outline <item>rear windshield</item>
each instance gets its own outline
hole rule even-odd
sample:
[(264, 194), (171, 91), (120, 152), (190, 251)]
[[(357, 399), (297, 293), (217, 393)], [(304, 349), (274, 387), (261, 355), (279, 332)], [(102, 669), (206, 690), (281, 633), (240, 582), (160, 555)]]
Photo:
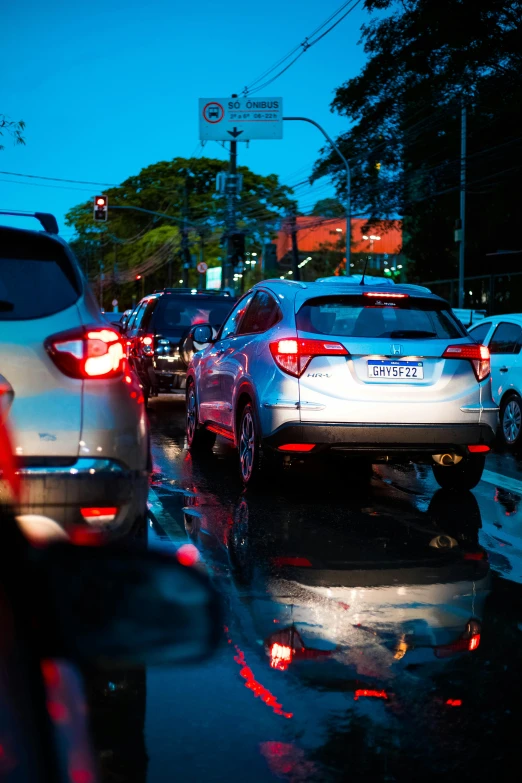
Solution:
[(466, 332), (457, 321), (444, 301), (408, 297), (403, 299), (387, 298), (384, 293), (382, 297), (371, 298), (364, 296), (335, 296), (316, 298), (305, 302), (298, 312), (296, 320), (298, 330), (331, 336), (362, 338), (394, 337), (406, 339), (411, 338), (457, 338), (465, 336)]
[(24, 320), (45, 317), (61, 311), (71, 306), (78, 300), (81, 290), (79, 280), (74, 266), (59, 243), (45, 237), (0, 229), (0, 321)]
[(155, 328), (166, 329), (183, 329), (199, 323), (211, 323), (216, 329), (220, 327), (235, 304), (236, 300), (232, 298), (206, 298), (196, 294), (187, 296), (173, 295), (166, 295), (162, 297), (161, 306), (157, 308), (154, 318)]

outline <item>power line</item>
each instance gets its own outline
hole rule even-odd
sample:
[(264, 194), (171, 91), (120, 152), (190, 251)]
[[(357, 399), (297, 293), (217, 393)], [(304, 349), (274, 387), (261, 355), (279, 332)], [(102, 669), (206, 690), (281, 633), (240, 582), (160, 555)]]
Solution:
[(33, 179), (37, 179), (71, 183), (75, 184), (79, 184), (114, 187), (119, 187), (121, 186), (113, 183), (101, 182), (84, 181), (72, 179), (66, 179), (62, 178), (45, 176), (6, 171), (0, 171), (0, 174), (5, 175), (24, 177)]
[[(350, 8), (341, 16), (326, 30), (314, 40), (310, 40), (331, 21), (343, 11), (349, 4), (351, 0), (344, 3), (326, 20), (299, 44), (295, 47), (284, 57), (268, 69), (260, 76), (243, 89), (243, 96), (256, 93), (263, 89), (272, 83), (288, 70), (305, 52), (323, 38), (339, 24), (359, 5), (362, 0), (356, 0)], [(294, 58), (285, 67), (269, 79), (261, 84), (258, 83), (271, 74), (291, 57)], [(299, 52), (295, 57), (292, 56)]]

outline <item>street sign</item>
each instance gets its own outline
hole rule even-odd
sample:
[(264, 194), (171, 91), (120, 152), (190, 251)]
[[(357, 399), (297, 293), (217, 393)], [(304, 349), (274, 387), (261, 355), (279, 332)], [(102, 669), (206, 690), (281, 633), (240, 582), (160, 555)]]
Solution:
[(118, 305), (118, 301), (117, 299), (113, 299), (111, 303), (113, 307), (117, 307)]
[(208, 264), (205, 262), (199, 262), (197, 266), (197, 271), (201, 274), (203, 274), (207, 272), (208, 268)]
[(283, 139), (283, 102), (281, 97), (271, 98), (260, 98), (256, 96), (251, 98), (247, 97), (204, 99), (199, 99), (199, 117), (200, 139), (221, 141), (230, 140), (246, 141), (264, 139)]

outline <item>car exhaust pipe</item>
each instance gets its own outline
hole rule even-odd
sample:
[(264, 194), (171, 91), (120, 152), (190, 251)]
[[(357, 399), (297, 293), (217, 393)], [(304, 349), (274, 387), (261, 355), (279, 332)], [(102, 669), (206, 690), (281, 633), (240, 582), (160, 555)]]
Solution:
[(433, 460), (438, 464), (445, 466), (448, 466), (458, 464), (462, 460), (462, 456), (457, 454), (453, 452), (449, 452), (441, 454), (436, 454), (432, 455)]

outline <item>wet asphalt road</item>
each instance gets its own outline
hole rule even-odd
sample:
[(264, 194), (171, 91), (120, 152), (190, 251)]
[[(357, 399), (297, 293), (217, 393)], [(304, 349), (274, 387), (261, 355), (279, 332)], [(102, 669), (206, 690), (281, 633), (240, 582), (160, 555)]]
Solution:
[(463, 782), (517, 777), (522, 723), (522, 461), (509, 454), (490, 455), (484, 479), (473, 493), (450, 493), (438, 490), (428, 468), (377, 466), (370, 481), (347, 463), (310, 463), (287, 470), (261, 491), (244, 493), (237, 478), (236, 456), (229, 446), (218, 442), (212, 457), (196, 461), (184, 448), (184, 403), (176, 398), (162, 397), (151, 401), (154, 471), (150, 497), (149, 545), (172, 548), (191, 540), (223, 597), (226, 615), (222, 647), (209, 663), (195, 667), (151, 669), (121, 677), (101, 689), (95, 736), (107, 762), (106, 781), (231, 781), (439, 781), (444, 774)]

